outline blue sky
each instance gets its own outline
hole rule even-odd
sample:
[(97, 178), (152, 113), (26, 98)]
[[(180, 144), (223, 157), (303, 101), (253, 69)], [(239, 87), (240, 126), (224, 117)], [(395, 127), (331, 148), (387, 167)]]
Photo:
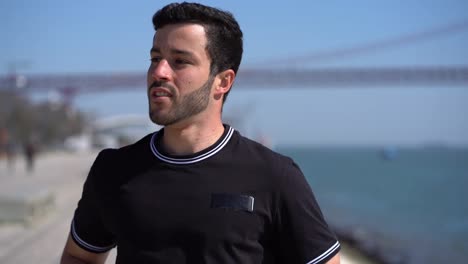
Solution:
[[(200, 1), (232, 12), (239, 21), (245, 36), (245, 51), (242, 67), (361, 67), (440, 65), (468, 65), (468, 2), (463, 0), (355, 1), (333, 1)], [(226, 105), (226, 112), (242, 114), (251, 131), (259, 131), (268, 135), (277, 143), (339, 144), (411, 144), (442, 143), (468, 146), (468, 87), (380, 87), (376, 89), (343, 88), (289, 89), (282, 90), (254, 89), (233, 91)], [(156, 10), (171, 1), (57, 1), (10, 0), (0, 2), (0, 31), (2, 35), (0, 54), (0, 75), (16, 70), (21, 73), (61, 73), (126, 71), (145, 72), (149, 61), (149, 51), (153, 33), (151, 17)], [(314, 55), (361, 46), (461, 22), (466, 24), (460, 31), (436, 36), (406, 45), (389, 47), (367, 52), (319, 59)], [(103, 98), (101, 102), (92, 95), (79, 97), (77, 104), (106, 114), (119, 113), (116, 109), (126, 95), (115, 94), (113, 103)], [(146, 111), (144, 97), (135, 94), (137, 102), (125, 102), (129, 107), (118, 110), (138, 113)], [(241, 113), (247, 106), (251, 107), (249, 113)]]

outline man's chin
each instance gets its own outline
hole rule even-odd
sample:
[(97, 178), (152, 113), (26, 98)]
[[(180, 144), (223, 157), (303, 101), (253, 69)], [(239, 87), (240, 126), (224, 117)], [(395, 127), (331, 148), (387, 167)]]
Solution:
[(151, 113), (150, 112), (149, 117), (152, 122), (153, 123), (157, 125), (163, 126), (164, 124), (164, 122), (158, 117), (157, 117)]
[(163, 122), (159, 120), (152, 118), (151, 119), (152, 123), (153, 123), (160, 126), (164, 126), (168, 123), (164, 122)]
[(171, 124), (174, 123), (173, 121), (165, 119), (160, 116), (158, 116), (150, 114), (150, 120), (155, 124), (161, 126), (166, 126)]

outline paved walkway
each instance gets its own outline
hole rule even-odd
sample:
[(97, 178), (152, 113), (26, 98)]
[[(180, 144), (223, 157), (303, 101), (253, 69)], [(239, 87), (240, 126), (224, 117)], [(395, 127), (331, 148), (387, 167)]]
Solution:
[[(27, 172), (23, 160), (17, 160), (13, 170), (9, 170), (4, 160), (0, 160), (0, 193), (21, 193), (34, 187), (46, 192), (51, 192), (54, 198), (54, 208), (42, 217), (38, 217), (29, 223), (0, 223), (0, 263), (7, 264), (42, 263), (46, 264), (59, 263), (60, 256), (68, 234), (70, 222), (77, 202), (81, 194), (82, 186), (91, 165), (97, 153), (93, 152), (75, 154), (67, 153), (49, 153), (38, 157), (35, 169), (31, 172)], [(107, 263), (115, 263), (115, 253), (113, 253)]]
[[(30, 173), (26, 172), (23, 160), (17, 160), (14, 171), (9, 171), (4, 160), (0, 160), (0, 193), (22, 192), (26, 189), (31, 187), (40, 188), (53, 194), (55, 202), (53, 210), (44, 216), (37, 219), (28, 224), (16, 223), (0, 223), (0, 264), (21, 264), (30, 263), (53, 264), (58, 263), (69, 231), (69, 227), (73, 212), (82, 190), (82, 186), (92, 163), (96, 156), (96, 152), (74, 154), (68, 153), (48, 153), (39, 157), (34, 171)], [(342, 264), (364, 263), (352, 257), (353, 253), (349, 251), (342, 256)], [(115, 263), (115, 248), (106, 262), (107, 263)]]

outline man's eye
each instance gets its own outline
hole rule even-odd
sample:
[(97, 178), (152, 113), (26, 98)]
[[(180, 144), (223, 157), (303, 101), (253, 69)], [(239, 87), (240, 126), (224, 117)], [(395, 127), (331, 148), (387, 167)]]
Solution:
[(158, 57), (153, 57), (149, 60), (153, 63), (157, 63), (160, 62), (161, 59)]
[(185, 60), (181, 59), (176, 59), (174, 62), (177, 64), (188, 64), (189, 62)]

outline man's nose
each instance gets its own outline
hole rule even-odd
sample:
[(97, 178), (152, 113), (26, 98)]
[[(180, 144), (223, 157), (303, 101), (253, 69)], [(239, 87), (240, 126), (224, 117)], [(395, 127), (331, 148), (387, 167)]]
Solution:
[(153, 67), (151, 74), (154, 79), (157, 80), (167, 80), (170, 78), (172, 70), (167, 60), (161, 60), (154, 66)]

